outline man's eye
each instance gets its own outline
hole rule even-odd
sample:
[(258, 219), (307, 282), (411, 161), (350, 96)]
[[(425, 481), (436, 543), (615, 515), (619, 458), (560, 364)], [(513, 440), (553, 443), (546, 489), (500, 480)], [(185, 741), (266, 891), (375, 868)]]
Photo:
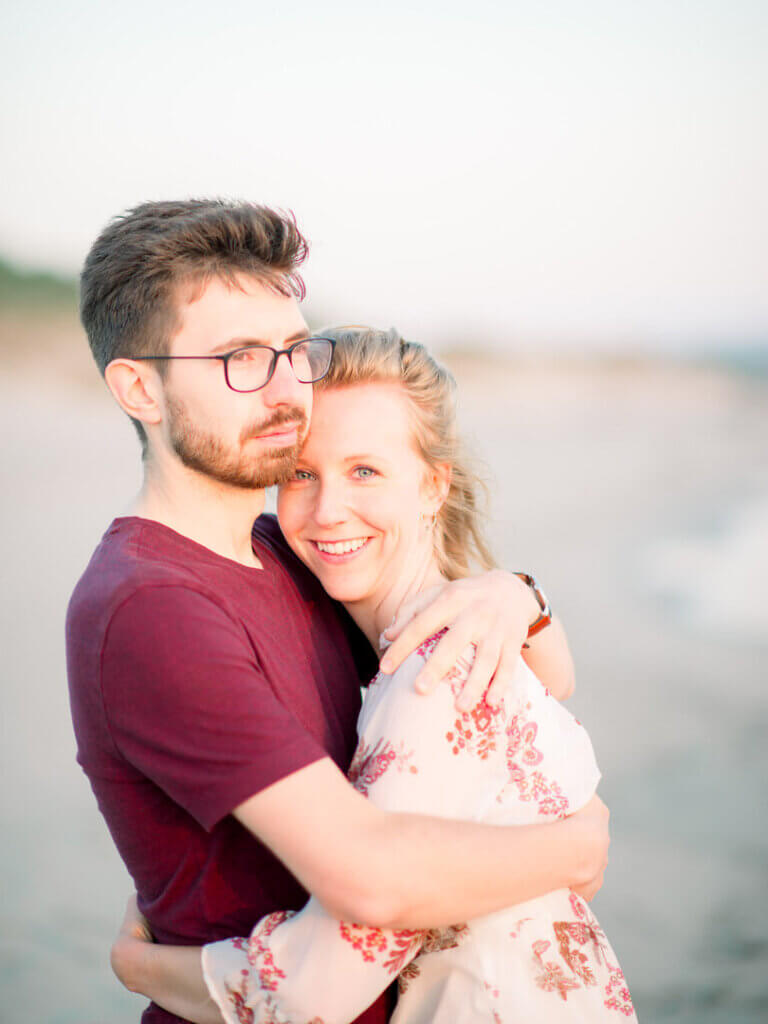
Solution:
[(254, 347), (239, 349), (231, 353), (229, 357), (230, 362), (236, 363), (263, 362), (269, 359), (270, 355), (269, 351), (263, 348), (254, 346)]
[(357, 466), (353, 472), (358, 478), (365, 479), (369, 479), (377, 475), (377, 472), (372, 467), (366, 466)]

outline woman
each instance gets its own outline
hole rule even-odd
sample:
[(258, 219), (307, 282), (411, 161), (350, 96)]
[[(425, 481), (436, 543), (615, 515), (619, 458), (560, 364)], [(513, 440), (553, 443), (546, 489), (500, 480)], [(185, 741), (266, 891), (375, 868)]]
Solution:
[[(164, 1006), (202, 1024), (209, 1021), (343, 1024), (353, 1019), (400, 975), (395, 1024), (477, 1021), (548, 1022), (635, 1018), (630, 997), (615, 957), (587, 904), (570, 890), (560, 890), (497, 913), (428, 930), (384, 930), (332, 919), (314, 898), (298, 913), (273, 914), (258, 923), (250, 937), (211, 944), (203, 949), (202, 966), (213, 1005), (201, 989), (199, 964), (188, 959), (180, 977), (174, 949), (156, 948), (154, 978), (132, 985)], [(331, 333), (338, 343), (331, 372), (317, 387), (311, 431), (293, 480), (279, 491), (278, 516), (288, 543), (320, 580), (328, 594), (343, 603), (376, 650), (383, 631), (404, 602), (437, 582), (467, 575), (471, 562), (491, 563), (476, 514), (476, 484), (461, 455), (455, 431), (452, 378), (420, 346), (402, 341), (396, 333), (344, 328)], [(430, 699), (415, 694), (413, 684), (440, 636), (421, 646), (393, 676), (377, 675), (368, 689), (358, 723), (359, 745), (348, 775), (356, 787), (383, 808), (501, 824), (525, 824), (573, 813), (593, 796), (599, 776), (588, 735), (520, 660), (510, 692), (494, 707), (483, 701), (470, 712), (456, 711), (455, 698), (472, 667), (472, 647)], [(189, 992), (201, 992), (199, 1012), (190, 1006)]]

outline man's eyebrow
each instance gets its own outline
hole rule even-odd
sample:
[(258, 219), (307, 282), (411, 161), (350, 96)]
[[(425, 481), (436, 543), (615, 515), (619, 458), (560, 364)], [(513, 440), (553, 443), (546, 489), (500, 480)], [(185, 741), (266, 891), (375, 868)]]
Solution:
[[(211, 349), (209, 354), (213, 355), (240, 348), (251, 346), (264, 346), (271, 347), (267, 341), (248, 337), (235, 337), (223, 342)], [(307, 339), (312, 336), (308, 329), (300, 329), (284, 341), (283, 348), (296, 341)]]

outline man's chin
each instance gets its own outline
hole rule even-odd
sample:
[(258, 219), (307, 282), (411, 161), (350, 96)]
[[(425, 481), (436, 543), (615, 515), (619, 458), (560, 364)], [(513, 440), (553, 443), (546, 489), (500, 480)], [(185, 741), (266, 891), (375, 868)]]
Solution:
[(288, 482), (293, 478), (299, 449), (297, 445), (289, 449), (279, 448), (261, 453), (258, 464), (244, 460), (229, 462), (209, 452), (182, 446), (177, 446), (176, 451), (182, 463), (204, 476), (223, 484), (245, 490), (261, 490)]
[(266, 454), (270, 461), (269, 465), (259, 467), (260, 479), (265, 480), (259, 486), (263, 488), (282, 485), (293, 479), (299, 452), (299, 446), (294, 446), (287, 453), (285, 449), (275, 449)]
[(293, 478), (297, 459), (297, 452), (293, 449), (290, 458), (286, 455), (285, 450), (277, 450), (277, 452), (265, 453), (257, 467), (241, 466), (231, 472), (224, 471), (220, 474), (213, 470), (208, 473), (222, 482), (245, 489), (252, 489), (261, 490), (286, 483)]

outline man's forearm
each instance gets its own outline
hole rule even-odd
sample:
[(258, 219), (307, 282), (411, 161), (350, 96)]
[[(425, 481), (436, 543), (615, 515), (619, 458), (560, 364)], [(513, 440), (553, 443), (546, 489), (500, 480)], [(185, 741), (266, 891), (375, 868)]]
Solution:
[(393, 928), (422, 928), (446, 926), (520, 903), (560, 888), (582, 886), (594, 875), (595, 837), (573, 820), (527, 826), (492, 826), (396, 813), (383, 822), (378, 863), (367, 863), (366, 868), (378, 881), (380, 897), (387, 893), (392, 903), (388, 908), (383, 900), (371, 911), (377, 919), (363, 918), (366, 923)]
[(559, 888), (580, 886), (599, 873), (608, 847), (608, 814), (599, 800), (563, 821), (523, 826), (498, 826), (384, 810), (354, 790), (329, 758), (298, 771), (237, 807), (234, 815), (266, 844), (334, 917), (384, 927), (431, 927), (481, 915)]

